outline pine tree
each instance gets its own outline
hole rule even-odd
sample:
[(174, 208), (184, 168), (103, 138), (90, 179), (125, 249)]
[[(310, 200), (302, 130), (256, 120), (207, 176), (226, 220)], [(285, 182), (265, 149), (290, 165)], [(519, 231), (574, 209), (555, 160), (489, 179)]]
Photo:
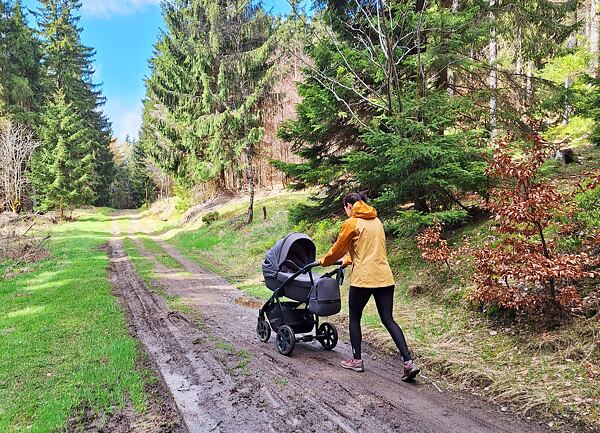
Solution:
[(209, 179), (218, 172), (211, 166), (205, 151), (205, 146), (194, 133), (195, 129), (194, 120), (203, 112), (202, 95), (204, 90), (202, 76), (211, 65), (210, 60), (199, 51), (207, 50), (208, 40), (203, 32), (206, 26), (205, 10), (202, 1), (163, 2), (163, 13), (166, 29), (155, 45), (155, 53), (150, 62), (151, 75), (146, 82), (147, 89), (144, 110), (142, 130), (147, 131), (143, 135), (144, 145), (157, 164), (163, 169), (176, 176), (184, 186), (190, 186), (195, 182)]
[(249, 0), (223, 1), (192, 0), (164, 4), (163, 11), (167, 29), (155, 47), (155, 55), (151, 61), (152, 74), (147, 83), (144, 121), (145, 137), (151, 139), (146, 145), (150, 153), (161, 167), (175, 175), (179, 182), (187, 185), (219, 178), (222, 187), (226, 187), (226, 171), (237, 172), (241, 170), (240, 160), (243, 153), (246, 161), (246, 177), (251, 199), (247, 219), (252, 220), (253, 175), (252, 162), (256, 145), (262, 138), (259, 106), (272, 81), (275, 42), (273, 22), (260, 6)]
[(81, 116), (82, 126), (85, 131), (85, 140), (89, 142), (89, 147), (96, 176), (90, 180), (90, 187), (96, 192), (96, 205), (106, 205), (109, 201), (109, 190), (114, 172), (112, 156), (108, 148), (111, 136), (110, 124), (101, 111), (105, 101), (98, 86), (92, 82), (94, 50), (81, 44), (81, 29), (78, 25), (79, 18), (76, 14), (81, 6), (80, 0), (41, 0), (42, 5), (36, 15), (44, 50), (44, 62), (49, 88), (62, 89), (67, 103), (71, 103)]
[(53, 95), (42, 118), (42, 124), (40, 128), (40, 135), (44, 143), (43, 147), (32, 158), (30, 179), (34, 187), (37, 208), (42, 211), (54, 209), (58, 210), (62, 220), (65, 211), (84, 204), (91, 204), (96, 196), (91, 186), (95, 176), (90, 138), (87, 130), (83, 127), (84, 122), (72, 103), (67, 102), (65, 92), (59, 88)]
[(10, 3), (0, 2), (0, 97), (3, 107), (0, 106), (0, 114), (10, 114), (17, 123), (34, 127), (37, 122), (37, 114), (41, 108), (44, 92), (42, 84), (41, 55), (39, 48), (39, 42), (35, 36), (32, 29), (28, 27), (21, 0), (17, 0), (11, 8)]
[[(455, 91), (464, 79), (465, 71), (478, 71), (482, 77), (486, 70), (464, 54), (470, 48), (482, 49), (486, 29), (472, 26), (485, 19), (485, 9), (475, 6), (454, 12), (442, 1), (426, 8), (423, 2), (400, 4), (378, 0), (359, 6), (326, 1), (322, 21), (331, 25), (332, 31), (317, 26), (305, 47), (313, 62), (305, 69), (307, 78), (299, 90), (304, 99), (298, 108), (298, 118), (282, 127), (280, 136), (293, 142), (297, 151), (307, 161), (299, 165), (277, 164), (285, 171), (305, 183), (325, 186), (326, 194), (320, 198), (321, 211), (330, 211), (338, 207), (338, 198), (350, 189), (369, 189), (384, 212), (394, 213), (398, 206), (411, 201), (419, 212), (445, 211), (455, 206), (466, 208), (459, 200), (461, 194), (482, 189), (485, 185), (485, 151), (482, 147), (481, 131), (472, 120), (483, 117), (482, 107)], [(447, 66), (453, 64), (454, 97), (448, 94)]]

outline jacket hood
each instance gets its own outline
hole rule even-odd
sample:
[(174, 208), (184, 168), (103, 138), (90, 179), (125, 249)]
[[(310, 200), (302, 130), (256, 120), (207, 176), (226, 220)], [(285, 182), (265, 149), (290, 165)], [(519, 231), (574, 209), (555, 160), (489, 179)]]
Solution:
[(373, 219), (377, 217), (377, 211), (371, 206), (370, 206), (363, 201), (358, 201), (353, 205), (352, 212), (352, 216), (357, 218), (368, 219)]

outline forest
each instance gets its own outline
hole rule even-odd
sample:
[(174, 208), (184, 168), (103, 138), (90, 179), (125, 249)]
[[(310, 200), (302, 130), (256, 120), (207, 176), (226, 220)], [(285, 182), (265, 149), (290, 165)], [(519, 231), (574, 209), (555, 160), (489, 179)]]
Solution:
[[(40, 0), (37, 9), (29, 9), (19, 0), (0, 0), (0, 215), (12, 221), (44, 214), (54, 224), (84, 224), (102, 216), (78, 218), (83, 209), (117, 210), (116, 216), (133, 209), (156, 226), (139, 240), (124, 246), (146, 284), (152, 285), (143, 250), (165, 266), (173, 265), (172, 246), (199, 257), (199, 264), (228, 279), (250, 297), (264, 298), (253, 280), (265, 252), (286, 230), (310, 233), (321, 251), (334, 241), (343, 215), (341, 200), (349, 192), (363, 191), (384, 223), (392, 267), (407, 306), (415, 299), (432, 307), (432, 317), (452, 310), (491, 339), (507, 328), (506, 352), (534, 363), (554, 350), (579, 367), (568, 379), (570, 393), (543, 397), (547, 381), (567, 379), (550, 360), (521, 372), (538, 385), (506, 383), (482, 367), (489, 342), (480, 336), (470, 349), (482, 357), (481, 365), (461, 364), (461, 353), (444, 347), (432, 349), (437, 331), (451, 342), (450, 324), (430, 330), (431, 338), (414, 332), (419, 354), (435, 376), (482, 393), (491, 389), (492, 400), (515, 405), (524, 416), (532, 410), (558, 417), (550, 424), (585, 429), (600, 425), (597, 382), (600, 358), (600, 187), (600, 1), (596, 0), (289, 0), (290, 14), (276, 14), (256, 0), (162, 0), (163, 25), (148, 60), (140, 133), (122, 141), (114, 137), (100, 83), (94, 81), (94, 49), (81, 42), (81, 0)], [(0, 220), (0, 271), (12, 279), (16, 257), (31, 252)], [(200, 214), (199, 225), (170, 237), (154, 239), (190, 222)], [(473, 370), (473, 380), (454, 377), (450, 371), (458, 365)], [(148, 216), (162, 206), (173, 207), (163, 214)], [(237, 247), (240, 264), (231, 258)]]
[[(438, 224), (452, 229), (487, 214), (502, 219), (509, 249), (522, 249), (534, 256), (541, 245), (544, 256), (534, 259), (548, 269), (573, 256), (543, 239), (546, 230), (567, 229), (559, 214), (574, 203), (573, 191), (553, 191), (544, 182), (545, 163), (556, 155), (570, 163), (581, 141), (600, 143), (598, 8), (595, 1), (336, 2), (292, 3), (292, 13), (285, 18), (272, 16), (257, 2), (172, 1), (163, 3), (164, 28), (155, 44), (146, 85), (142, 126), (138, 136), (119, 144), (112, 140), (110, 123), (101, 110), (104, 103), (100, 87), (92, 81), (94, 50), (81, 44), (77, 1), (45, 1), (31, 14), (36, 28), (30, 27), (22, 2), (2, 2), (2, 65), (0, 111), (2, 118), (2, 204), (8, 210), (58, 211), (60, 215), (82, 205), (135, 208), (175, 193), (182, 209), (220, 192), (249, 194), (248, 223), (253, 219), (254, 191), (282, 183), (291, 189), (313, 188), (313, 201), (291, 209), (291, 220), (318, 219), (337, 210), (340, 198), (349, 191), (365, 190), (389, 222), (389, 231), (404, 236)], [(580, 258), (577, 271), (564, 268), (566, 292), (548, 289), (553, 299), (572, 298), (571, 271), (583, 278), (593, 264)], [(595, 200), (593, 172), (577, 186), (587, 201)], [(576, 235), (581, 244), (594, 239), (594, 224)], [(554, 276), (535, 283), (554, 286)], [(502, 196), (518, 184), (519, 195)], [(507, 282), (497, 293), (514, 291)], [(502, 271), (487, 269), (492, 279)], [(525, 245), (512, 244), (524, 235)], [(502, 202), (489, 203), (495, 194)]]

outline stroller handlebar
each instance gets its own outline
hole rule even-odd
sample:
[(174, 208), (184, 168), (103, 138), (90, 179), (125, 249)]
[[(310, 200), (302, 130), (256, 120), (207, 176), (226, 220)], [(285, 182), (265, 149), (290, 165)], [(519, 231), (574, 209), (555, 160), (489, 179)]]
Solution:
[(312, 268), (320, 266), (321, 265), (317, 262), (313, 262), (306, 265), (301, 269), (302, 273), (305, 273), (312, 269)]
[[(301, 270), (302, 273), (306, 273), (307, 272), (313, 268), (320, 266), (321, 266), (320, 263), (315, 261), (304, 266)], [(343, 266), (343, 261), (341, 260), (339, 260), (329, 266)]]

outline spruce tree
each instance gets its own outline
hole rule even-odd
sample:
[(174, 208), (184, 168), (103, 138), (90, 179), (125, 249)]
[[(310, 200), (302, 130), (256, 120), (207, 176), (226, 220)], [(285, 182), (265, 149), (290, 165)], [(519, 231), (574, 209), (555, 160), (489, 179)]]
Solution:
[[(0, 0), (0, 65), (2, 65), (2, 71), (8, 66), (8, 50), (6, 42), (6, 38), (8, 25), (8, 13), (9, 9), (7, 1)], [(7, 110), (7, 100), (6, 93), (7, 93), (6, 78), (2, 73), (0, 84), (0, 95), (3, 95), (0, 99), (0, 113), (5, 114)]]
[(195, 128), (194, 121), (203, 111), (202, 97), (203, 93), (203, 76), (211, 65), (210, 59), (206, 59), (199, 52), (207, 49), (208, 39), (204, 32), (206, 25), (204, 1), (194, 1), (163, 2), (163, 17), (166, 29), (155, 45), (155, 52), (150, 62), (151, 75), (146, 82), (147, 87), (142, 127), (147, 133), (143, 134), (144, 145), (159, 167), (175, 176), (182, 186), (191, 186), (196, 182), (209, 179), (218, 172), (210, 166), (204, 144), (194, 132)]
[(146, 168), (147, 155), (139, 140), (133, 140), (131, 143), (131, 158), (128, 165), (129, 178), (131, 178), (132, 186), (132, 199), (136, 207), (151, 203), (151, 202), (155, 197), (155, 186)]
[(96, 195), (91, 187), (95, 175), (91, 140), (84, 125), (84, 121), (72, 103), (67, 102), (64, 90), (58, 89), (52, 96), (47, 108), (42, 117), (42, 124), (40, 128), (40, 135), (44, 143), (43, 147), (32, 157), (30, 179), (33, 184), (37, 210), (46, 211), (53, 209), (58, 210), (62, 220), (65, 211), (81, 205), (91, 204)]
[(260, 104), (266, 94), (273, 79), (275, 42), (273, 22), (260, 5), (248, 0), (214, 2), (206, 0), (192, 0), (164, 4), (163, 10), (167, 29), (156, 45), (155, 54), (151, 62), (151, 76), (147, 82), (144, 122), (145, 137), (150, 139), (146, 144), (150, 153), (162, 168), (175, 175), (180, 184), (189, 185), (218, 178), (222, 187), (226, 187), (225, 172), (240, 172), (245, 166), (247, 183), (251, 198), (247, 220), (252, 220), (253, 174), (252, 163), (256, 144), (261, 141), (263, 132), (260, 126)]
[(41, 5), (36, 14), (44, 49), (44, 63), (49, 88), (60, 89), (64, 92), (67, 103), (71, 104), (80, 114), (86, 142), (89, 148), (96, 177), (90, 178), (88, 187), (95, 190), (96, 205), (107, 205), (109, 201), (109, 191), (114, 173), (114, 167), (111, 154), (108, 147), (111, 136), (110, 124), (101, 110), (105, 102), (98, 85), (92, 82), (94, 50), (81, 44), (78, 10), (82, 7), (80, 0), (40, 0)]
[(39, 42), (32, 29), (28, 27), (21, 0), (17, 0), (12, 6), (6, 2), (0, 2), (0, 99), (3, 103), (0, 107), (0, 114), (10, 114), (16, 123), (25, 124), (33, 128), (38, 121), (37, 116), (42, 104), (44, 93), (42, 82), (41, 55), (39, 47)]
[(435, 2), (426, 9), (423, 2), (397, 4), (378, 0), (361, 4), (323, 2), (324, 8), (307, 40), (305, 48), (311, 59), (305, 71), (306, 79), (298, 88), (303, 100), (298, 108), (298, 117), (280, 128), (280, 137), (293, 142), (296, 152), (306, 160), (300, 164), (275, 163), (303, 184), (323, 185), (326, 193), (319, 198), (320, 211), (327, 212), (339, 208), (338, 199), (349, 190), (367, 189), (379, 204), (383, 213), (395, 213), (399, 206), (412, 202), (414, 209), (420, 212), (448, 211), (455, 206), (467, 208), (458, 199), (463, 193), (482, 189), (485, 184), (485, 152), (481, 147), (481, 131), (471, 120), (484, 116), (483, 110), (466, 98), (448, 95), (447, 65), (453, 65), (455, 82), (460, 79), (460, 69), (482, 70), (462, 53), (469, 48), (464, 38), (469, 36), (481, 44), (485, 30), (469, 28), (486, 14), (481, 8), (474, 7), (454, 13), (441, 2)]
[(213, 54), (216, 59), (217, 75), (208, 76), (206, 88), (215, 89), (208, 95), (209, 111), (207, 115), (200, 117), (198, 124), (199, 134), (209, 140), (209, 152), (221, 167), (238, 169), (241, 153), (245, 156), (246, 168), (246, 177), (250, 200), (247, 216), (248, 224), (253, 220), (254, 177), (252, 164), (256, 146), (261, 142), (264, 133), (261, 123), (260, 103), (269, 91), (274, 75), (275, 33), (272, 20), (265, 12), (259, 3), (248, 0), (238, 0), (225, 4), (213, 3), (208, 10), (208, 14), (210, 26), (209, 39), (216, 48)]
[[(530, 131), (520, 115), (541, 115), (540, 104), (519, 112), (513, 101), (526, 85), (514, 79), (514, 69), (503, 64), (506, 54), (502, 51), (492, 66), (488, 59), (490, 35), (494, 33), (502, 50), (509, 41), (508, 34), (520, 17), (527, 20), (521, 42), (524, 58), (540, 64), (571, 31), (560, 23), (560, 15), (566, 6), (547, 5), (545, 1), (531, 2), (493, 2), (478, 0), (421, 2), (392, 2), (381, 0), (362, 2), (317, 1), (320, 6), (305, 41), (305, 51), (310, 57), (299, 91), (303, 99), (297, 109), (297, 118), (283, 125), (279, 132), (280, 137), (292, 142), (295, 152), (305, 160), (299, 164), (274, 163), (297, 181), (297, 186), (316, 185), (323, 187), (315, 210), (325, 213), (338, 208), (338, 200), (346, 191), (368, 189), (383, 212), (393, 215), (410, 203), (415, 211), (452, 220), (476, 211), (463, 200), (472, 192), (485, 193), (488, 183), (485, 174), (491, 138), (489, 126), (525, 135)], [(492, 88), (490, 79), (492, 70), (496, 71), (498, 88)], [(535, 39), (545, 38), (545, 42), (533, 48)], [(489, 108), (493, 99), (493, 113)]]

